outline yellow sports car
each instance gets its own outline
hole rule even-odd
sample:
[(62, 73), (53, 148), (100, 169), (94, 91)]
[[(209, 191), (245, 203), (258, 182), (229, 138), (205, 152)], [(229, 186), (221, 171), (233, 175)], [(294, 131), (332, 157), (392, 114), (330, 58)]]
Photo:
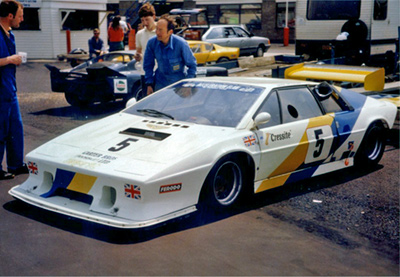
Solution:
[(198, 65), (202, 64), (215, 63), (225, 62), (235, 60), (239, 57), (240, 48), (234, 47), (225, 47), (215, 44), (207, 42), (201, 41), (188, 40), (188, 43), (196, 58)]

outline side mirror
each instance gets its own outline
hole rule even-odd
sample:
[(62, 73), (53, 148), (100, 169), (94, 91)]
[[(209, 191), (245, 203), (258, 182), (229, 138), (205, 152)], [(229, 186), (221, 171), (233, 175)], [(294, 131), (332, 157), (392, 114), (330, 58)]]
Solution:
[(132, 106), (137, 103), (137, 102), (136, 98), (132, 97), (134, 98), (129, 99), (127, 102), (125, 107), (128, 108)]
[(270, 121), (271, 117), (271, 115), (267, 112), (264, 112), (260, 113), (255, 117), (254, 122), (254, 127), (256, 127), (260, 125), (264, 124)]

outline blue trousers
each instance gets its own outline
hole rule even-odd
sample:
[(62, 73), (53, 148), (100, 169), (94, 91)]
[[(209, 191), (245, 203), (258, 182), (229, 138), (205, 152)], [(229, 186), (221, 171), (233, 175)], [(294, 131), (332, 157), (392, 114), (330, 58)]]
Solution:
[[(23, 134), (23, 127), (22, 120), (19, 107), (18, 99), (16, 97), (9, 102), (4, 102), (0, 100), (0, 153), (1, 163), (3, 160), (4, 154), (5, 151), (7, 156), (6, 160), (8, 169), (16, 169), (23, 166), (24, 147)], [(0, 170), (1, 168), (1, 164), (0, 162)]]

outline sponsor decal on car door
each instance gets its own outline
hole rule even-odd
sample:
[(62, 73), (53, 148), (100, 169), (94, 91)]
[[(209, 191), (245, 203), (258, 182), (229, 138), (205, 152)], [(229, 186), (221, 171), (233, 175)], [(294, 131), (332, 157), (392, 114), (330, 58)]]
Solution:
[(288, 179), (293, 172), (308, 168), (317, 166), (327, 160), (331, 152), (336, 130), (333, 131), (334, 123), (334, 118), (330, 115), (326, 115), (315, 118), (298, 121), (258, 130), (256, 133), (260, 141), (261, 157), (257, 178), (258, 182), (256, 183), (255, 192), (259, 192), (283, 185)]

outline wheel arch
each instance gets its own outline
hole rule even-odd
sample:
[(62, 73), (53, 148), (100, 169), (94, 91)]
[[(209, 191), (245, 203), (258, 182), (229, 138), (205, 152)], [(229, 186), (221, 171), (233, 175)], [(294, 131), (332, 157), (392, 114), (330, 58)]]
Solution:
[(244, 174), (244, 188), (247, 194), (254, 191), (254, 186), (255, 170), (256, 164), (254, 160), (250, 154), (244, 151), (233, 151), (235, 152), (226, 153), (218, 157), (213, 164), (204, 181), (202, 185), (198, 199), (198, 203), (202, 203), (201, 202), (204, 196), (205, 197), (204, 193), (206, 189), (207, 180), (214, 167), (219, 162), (223, 160), (235, 160), (239, 162), (243, 169)]

